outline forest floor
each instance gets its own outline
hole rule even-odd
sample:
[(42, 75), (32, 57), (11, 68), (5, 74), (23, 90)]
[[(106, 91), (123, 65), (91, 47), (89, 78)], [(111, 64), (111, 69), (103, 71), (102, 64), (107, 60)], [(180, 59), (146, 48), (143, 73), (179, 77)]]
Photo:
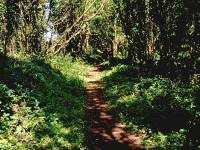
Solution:
[(106, 97), (103, 92), (104, 88), (104, 86), (101, 82), (101, 71), (99, 66), (96, 66), (91, 69), (86, 79), (86, 85), (88, 98), (87, 113), (87, 120), (89, 124), (88, 137), (88, 145), (90, 150), (109, 150), (113, 149), (121, 150), (142, 149), (144, 149), (141, 143), (142, 143), (142, 136), (133, 134), (131, 132), (125, 125), (117, 121), (116, 117), (109, 114), (108, 109), (109, 111), (109, 106), (106, 102)]

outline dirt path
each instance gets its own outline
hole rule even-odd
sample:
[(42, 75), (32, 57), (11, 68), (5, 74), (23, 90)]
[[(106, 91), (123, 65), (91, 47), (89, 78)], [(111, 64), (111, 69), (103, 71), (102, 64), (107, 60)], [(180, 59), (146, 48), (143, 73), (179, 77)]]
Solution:
[(108, 106), (105, 101), (105, 96), (103, 93), (103, 88), (104, 88), (100, 81), (101, 77), (100, 75), (101, 75), (100, 69), (97, 65), (96, 67), (92, 68), (86, 80), (87, 84), (88, 103), (87, 112), (87, 117), (90, 127), (88, 135), (89, 149), (92, 150), (123, 150), (142, 149), (141, 140), (141, 136), (133, 135), (130, 132), (126, 127), (126, 126), (120, 123), (112, 116), (108, 113)]

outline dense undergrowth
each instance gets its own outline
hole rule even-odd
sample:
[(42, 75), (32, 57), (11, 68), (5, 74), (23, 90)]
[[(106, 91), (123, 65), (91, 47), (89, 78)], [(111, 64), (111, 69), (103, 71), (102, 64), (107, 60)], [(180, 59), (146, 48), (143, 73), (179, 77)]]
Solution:
[(168, 79), (156, 77), (152, 78), (148, 77), (143, 77), (140, 75), (137, 67), (132, 67), (124, 65), (119, 65), (114, 67), (109, 71), (105, 71), (105, 75), (103, 80), (106, 85), (106, 93), (108, 101), (111, 105), (110, 111), (118, 116), (121, 121), (126, 123), (134, 132), (146, 135), (143, 142), (147, 147), (158, 150), (195, 150), (200, 149), (200, 102), (199, 100), (200, 96), (200, 85), (186, 85), (177, 82), (173, 82)]
[(22, 54), (16, 54), (6, 58), (1, 55), (0, 62), (1, 60), (0, 73), (0, 149), (10, 150), (37, 149), (79, 149), (85, 145), (85, 140), (84, 136), (85, 130), (85, 120), (84, 122), (86, 96), (85, 98), (83, 77), (85, 76), (89, 68), (89, 67), (80, 60), (75, 61), (69, 56), (65, 57), (55, 56), (53, 58), (49, 57), (30, 56)]

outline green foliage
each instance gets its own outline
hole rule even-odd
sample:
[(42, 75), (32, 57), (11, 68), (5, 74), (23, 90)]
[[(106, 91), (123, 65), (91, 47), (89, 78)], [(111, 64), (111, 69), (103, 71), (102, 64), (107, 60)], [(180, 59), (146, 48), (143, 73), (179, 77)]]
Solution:
[(160, 78), (146, 78), (138, 77), (138, 68), (123, 65), (119, 65), (115, 67), (110, 71), (105, 72), (105, 76), (104, 81), (107, 86), (106, 89), (106, 93), (108, 100), (111, 105), (110, 111), (118, 116), (120, 120), (124, 122), (131, 127), (133, 131), (145, 134), (145, 138), (144, 142), (147, 146), (152, 147), (156, 147), (156, 149), (177, 150), (182, 148), (186, 141), (187, 133), (190, 132), (189, 126), (191, 126), (190, 122), (194, 122), (194, 118), (199, 119), (198, 115), (200, 111), (199, 106), (197, 101), (198, 97), (196, 94), (200, 92), (200, 87), (197, 85), (185, 86), (180, 83), (175, 83), (168, 79)]
[(58, 56), (52, 57), (40, 57), (36, 56), (32, 57), (28, 57), (23, 55), (15, 55), (15, 57), (8, 58), (5, 62), (8, 66), (4, 70), (7, 75), (5, 79), (0, 81), (0, 97), (1, 107), (0, 125), (1, 123), (0, 132), (0, 149), (10, 150), (23, 149), (79, 149), (85, 145), (85, 139), (84, 135), (85, 131), (85, 123), (84, 119), (85, 113), (85, 103), (86, 97), (85, 97), (83, 77), (86, 75), (89, 67), (80, 60), (74, 60), (68, 56), (64, 57)]
[(181, 130), (177, 132), (173, 132), (167, 135), (165, 135), (160, 132), (152, 134), (150, 138), (146, 139), (144, 142), (144, 144), (154, 146), (158, 148), (160, 149), (158, 150), (173, 150), (182, 149), (184, 145), (183, 142), (184, 141), (186, 140), (185, 136), (186, 132), (187, 131), (183, 129), (179, 129)]
[[(159, 149), (180, 149), (184, 147), (190, 147), (184, 149), (193, 149), (198, 148), (200, 136), (194, 134), (199, 130), (200, 122), (200, 86), (194, 83), (199, 83), (200, 61), (200, 23), (200, 1), (194, 0), (177, 0), (173, 1), (161, 0), (43, 0), (31, 1), (0, 0), (0, 51), (4, 51), (5, 56), (12, 53), (12, 57), (0, 59), (0, 149), (78, 149), (84, 145), (84, 132), (85, 124), (83, 120), (84, 115), (85, 97), (83, 80), (88, 68), (81, 60), (75, 60), (70, 57), (52, 56), (46, 56), (46, 54), (61, 53), (65, 55), (70, 54), (75, 58), (81, 56), (91, 63), (102, 63), (105, 69), (117, 64), (138, 64), (138, 66), (119, 65), (106, 73), (105, 82), (107, 86), (106, 92), (111, 106), (111, 112), (117, 114), (120, 119), (128, 124), (134, 131), (144, 133), (146, 137), (143, 143)], [(32, 55), (17, 54), (22, 50)], [(41, 52), (44, 56), (33, 56)]]

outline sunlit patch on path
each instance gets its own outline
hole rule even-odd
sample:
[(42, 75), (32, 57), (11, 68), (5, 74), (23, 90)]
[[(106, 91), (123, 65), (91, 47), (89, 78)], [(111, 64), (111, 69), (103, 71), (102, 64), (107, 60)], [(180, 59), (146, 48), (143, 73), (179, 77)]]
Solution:
[(97, 65), (96, 67), (92, 68), (86, 79), (87, 85), (88, 102), (87, 109), (87, 117), (90, 127), (88, 133), (88, 145), (90, 150), (123, 150), (142, 149), (143, 147), (141, 143), (142, 139), (142, 135), (133, 135), (126, 127), (126, 126), (120, 123), (116, 120), (114, 116), (110, 115), (108, 112), (108, 105), (105, 101), (105, 95), (103, 94), (103, 90), (104, 86), (101, 84), (100, 80), (101, 78), (100, 73), (100, 69)]

